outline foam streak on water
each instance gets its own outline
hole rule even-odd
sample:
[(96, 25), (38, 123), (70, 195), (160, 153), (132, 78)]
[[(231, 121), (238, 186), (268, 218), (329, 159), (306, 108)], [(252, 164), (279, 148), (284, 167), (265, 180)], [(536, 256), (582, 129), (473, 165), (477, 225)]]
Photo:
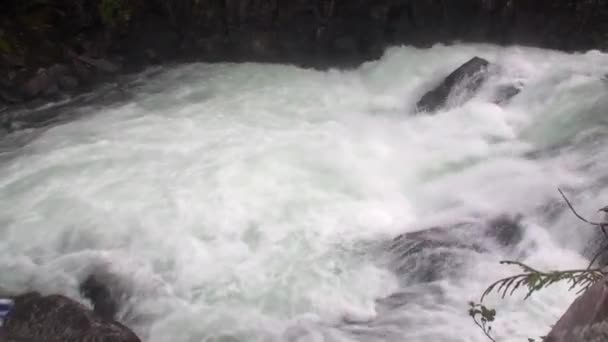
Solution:
[[(322, 72), (278, 65), (240, 64), (193, 64), (159, 72), (133, 83), (134, 99), (120, 105), (71, 109), (88, 114), (75, 121), (47, 129), (0, 165), (0, 286), (12, 290), (29, 289), (78, 297), (77, 284), (94, 269), (104, 269), (118, 276), (117, 285), (128, 295), (120, 317), (148, 341), (485, 341), (467, 316), (467, 301), (475, 300), (489, 282), (514, 270), (496, 265), (502, 257), (521, 258), (542, 268), (581, 266), (586, 261), (579, 255), (589, 234), (564, 211), (553, 212), (551, 225), (547, 208), (558, 200), (557, 186), (571, 190), (581, 211), (588, 214), (608, 200), (605, 186), (608, 85), (600, 79), (608, 70), (608, 55), (595, 52), (573, 55), (544, 50), (474, 45), (426, 49), (393, 48), (379, 61), (368, 63), (356, 70)], [(524, 213), (526, 226), (525, 239), (512, 255), (488, 254), (468, 261), (460, 276), (425, 285), (411, 284), (407, 274), (395, 274), (383, 261), (376, 245), (401, 233), (473, 217), (489, 217), (504, 213)], [(502, 67), (473, 100), (433, 116), (412, 116), (416, 100), (446, 74), (476, 54)], [(542, 336), (574, 297), (558, 286), (524, 304), (516, 299), (497, 303), (500, 316), (494, 330), (502, 342)], [(526, 86), (508, 105), (498, 106), (490, 101), (497, 86), (519, 82)], [(397, 307), (381, 306), (381, 299), (398, 292), (412, 297)]]

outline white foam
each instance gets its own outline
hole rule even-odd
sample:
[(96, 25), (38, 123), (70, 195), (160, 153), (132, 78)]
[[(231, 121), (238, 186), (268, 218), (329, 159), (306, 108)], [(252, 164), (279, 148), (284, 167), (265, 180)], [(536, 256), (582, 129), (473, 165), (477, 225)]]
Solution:
[[(598, 108), (607, 109), (604, 86), (598, 79), (608, 71), (608, 56), (597, 52), (575, 55), (529, 48), (464, 45), (423, 50), (403, 47), (390, 49), (380, 61), (367, 63), (358, 70), (321, 72), (286, 66), (250, 64), (188, 65), (168, 70), (140, 82), (135, 100), (121, 106), (81, 109), (92, 115), (50, 129), (24, 148), (17, 157), (0, 165), (0, 286), (22, 291), (25, 286), (46, 292), (59, 291), (77, 296), (78, 282), (91, 264), (107, 264), (133, 287), (133, 296), (124, 317), (148, 341), (212, 341), (230, 337), (250, 341), (289, 340), (298, 341), (369, 340), (422, 341), (484, 341), (466, 314), (467, 306), (491, 280), (512, 270), (495, 266), (499, 256), (477, 261), (461, 280), (442, 283), (442, 297), (420, 291), (422, 302), (381, 316), (374, 301), (398, 290), (401, 286), (392, 272), (376, 262), (360, 241), (380, 240), (433, 223), (449, 223), (472, 214), (525, 213), (529, 220), (543, 222), (539, 208), (557, 198), (558, 185), (585, 189), (600, 177), (604, 160), (587, 154), (585, 145), (563, 150), (554, 158), (528, 159), (524, 154), (564, 143), (584, 130), (598, 128)], [(505, 72), (486, 87), (511, 81), (525, 83), (524, 91), (505, 107), (495, 106), (482, 94), (467, 103), (434, 116), (411, 116), (416, 100), (446, 74), (475, 54), (501, 64)], [(557, 288), (527, 304), (500, 302), (505, 321), (495, 330), (508, 341), (542, 334), (574, 296)], [(571, 245), (535, 238), (538, 248), (528, 250), (530, 260), (558, 268), (576, 256)], [(359, 335), (344, 326), (343, 320), (359, 323)], [(588, 191), (587, 204), (607, 198)], [(593, 168), (581, 168), (581, 162), (593, 162)], [(562, 132), (565, 122), (577, 126)]]

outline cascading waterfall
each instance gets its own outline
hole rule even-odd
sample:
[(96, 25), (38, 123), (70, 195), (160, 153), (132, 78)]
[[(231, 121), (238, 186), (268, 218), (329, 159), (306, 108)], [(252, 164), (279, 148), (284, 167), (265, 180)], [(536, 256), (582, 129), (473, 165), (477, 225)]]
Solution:
[[(78, 283), (94, 270), (102, 269), (116, 276), (115, 286), (124, 293), (120, 318), (147, 341), (486, 341), (467, 315), (467, 302), (478, 299), (486, 284), (518, 270), (497, 264), (502, 259), (518, 259), (544, 269), (579, 267), (587, 262), (582, 253), (592, 233), (562, 206), (556, 188), (566, 189), (581, 212), (588, 214), (608, 202), (605, 173), (608, 163), (608, 84), (601, 78), (608, 73), (608, 55), (595, 51), (575, 55), (533, 48), (457, 45), (419, 49), (399, 47), (389, 49), (381, 60), (367, 63), (355, 70), (322, 72), (281, 65), (243, 64), (193, 64), (147, 72), (126, 86), (133, 98), (116, 104), (72, 106), (59, 109), (79, 118), (59, 125), (13, 133), (32, 137), (28, 144), (6, 148), (0, 168), (0, 287), (14, 291), (35, 290), (80, 298)], [(466, 254), (457, 270), (429, 284), (411, 281), (416, 275), (392, 269), (381, 246), (400, 234), (474, 218), (489, 218), (503, 214), (523, 215), (524, 238), (513, 250)], [(522, 303), (520, 295), (508, 300), (489, 298), (500, 314), (493, 330), (500, 341), (519, 341), (544, 335), (576, 295), (557, 285)], [(432, 115), (413, 115), (416, 101), (445, 75), (473, 56), (481, 56), (500, 66), (501, 72), (491, 77), (472, 100)], [(524, 84), (522, 92), (506, 104), (496, 105), (490, 100), (499, 85)], [(402, 297), (397, 306), (387, 298)]]

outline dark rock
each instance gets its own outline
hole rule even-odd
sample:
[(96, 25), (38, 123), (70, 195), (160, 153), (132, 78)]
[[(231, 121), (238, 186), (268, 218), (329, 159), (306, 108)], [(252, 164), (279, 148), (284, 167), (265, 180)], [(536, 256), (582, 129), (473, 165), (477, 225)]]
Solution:
[(95, 68), (103, 72), (108, 73), (115, 73), (119, 71), (120, 69), (118, 66), (111, 62), (105, 59), (98, 59), (92, 58), (85, 56), (78, 56), (78, 59), (83, 62), (94, 67)]
[(24, 100), (23, 96), (14, 90), (14, 89), (7, 87), (0, 86), (0, 100), (1, 100), (9, 104), (16, 104), (24, 101)]
[(77, 88), (79, 84), (79, 82), (77, 78), (72, 76), (62, 76), (58, 78), (58, 83), (61, 89), (66, 90), (73, 90)]
[(397, 274), (404, 277), (408, 283), (431, 282), (439, 280), (447, 277), (456, 276), (459, 269), (464, 266), (466, 257), (476, 253), (481, 253), (486, 251), (479, 246), (463, 244), (451, 241), (413, 240), (403, 240), (397, 249), (390, 251), (396, 255), (391, 265)]
[(573, 302), (566, 312), (553, 327), (548, 335), (544, 340), (546, 342), (593, 342), (608, 341), (608, 279), (604, 278), (592, 286)]
[(509, 85), (499, 87), (496, 91), (493, 103), (498, 104), (503, 104), (507, 102), (517, 95), (521, 92), (522, 88), (521, 86)]
[(44, 96), (50, 98), (60, 95), (60, 90), (57, 80), (53, 80), (53, 81), (48, 88), (46, 88), (42, 94)]
[(45, 341), (70, 341), (79, 342), (92, 341), (140, 342), (139, 338), (126, 327), (117, 322), (103, 319), (83, 305), (63, 296), (58, 295), (42, 296), (37, 293), (30, 293), (14, 297), (15, 305), (3, 328), (3, 332), (8, 336), (17, 336), (22, 339)]
[[(127, 65), (141, 67), (141, 64), (164, 62), (175, 59), (180, 52), (181, 37), (175, 26), (168, 20), (168, 16), (158, 15), (160, 14), (144, 13), (136, 24), (128, 33), (122, 42), (120, 48), (121, 52), (127, 59)], [(150, 59), (150, 52), (152, 52), (153, 58)], [(182, 32), (189, 32), (186, 29)]]
[(491, 238), (499, 245), (503, 247), (510, 247), (515, 245), (522, 241), (524, 233), (521, 221), (523, 217), (519, 215), (512, 217), (513, 216), (502, 215), (491, 220), (486, 224), (484, 235), (487, 237)]
[(60, 340), (56, 340), (50, 339), (45, 338), (44, 340), (37, 338), (26, 338), (12, 335), (8, 334), (5, 332), (0, 330), (0, 342), (61, 342)]
[(78, 60), (74, 60), (73, 63), (73, 68), (76, 76), (80, 83), (88, 83), (92, 81), (93, 79), (93, 73), (90, 67), (89, 67), (82, 62)]
[(411, 233), (402, 234), (391, 241), (387, 248), (391, 256), (391, 263), (397, 274), (402, 274), (409, 282), (429, 282), (457, 274), (459, 268), (465, 263), (466, 257), (475, 254), (484, 253), (496, 248), (510, 248), (520, 242), (523, 236), (523, 231), (519, 216), (513, 217), (503, 215), (488, 221), (462, 223), (447, 227), (435, 227)]
[(26, 96), (31, 98), (40, 95), (47, 93), (52, 86), (55, 85), (55, 81), (53, 77), (49, 74), (48, 70), (41, 69), (23, 85), (23, 91)]
[(23, 85), (23, 92), (28, 97), (35, 97), (40, 95), (47, 96), (52, 96), (60, 94), (60, 89), (73, 89), (79, 84), (72, 75), (69, 66), (62, 64), (56, 64), (46, 69), (41, 69)]
[(47, 73), (51, 78), (55, 79), (55, 80), (68, 74), (69, 74), (70, 70), (68, 66), (64, 64), (55, 64), (47, 69)]
[(104, 319), (109, 320), (115, 319), (119, 307), (117, 299), (114, 296), (104, 280), (101, 276), (93, 274), (88, 277), (80, 286), (80, 290), (83, 296), (91, 301), (94, 309), (94, 312)]
[(127, 100), (130, 98), (131, 94), (124, 90), (119, 88), (114, 88), (104, 92), (95, 100), (102, 104), (109, 104), (122, 102)]
[[(0, 73), (45, 68), (57, 63), (76, 63), (73, 77), (78, 78), (80, 86), (96, 82), (121, 71), (137, 71), (153, 63), (204, 61), (222, 62), (245, 61), (268, 61), (323, 68), (356, 66), (368, 60), (378, 58), (387, 45), (408, 45), (427, 47), (437, 43), (451, 44), (456, 41), (494, 43), (504, 45), (528, 45), (572, 51), (587, 51), (591, 49), (605, 49), (606, 41), (604, 32), (608, 32), (608, 0), (587, 1), (425, 0), (368, 0), (346, 1), (321, 0), (261, 1), (214, 0), (206, 1), (120, 1), (112, 19), (100, 11), (99, 1), (74, 1), (46, 0), (27, 5), (21, 0), (4, 0), (0, 16)], [(421, 111), (431, 112), (444, 106), (453, 88), (432, 92), (418, 106)], [(28, 85), (29, 100), (33, 100), (46, 93), (56, 92), (54, 86), (45, 87), (41, 76)], [(475, 80), (464, 86), (464, 95), (474, 92), (476, 84)], [(505, 101), (512, 96), (514, 89), (510, 89), (497, 102)], [(63, 89), (72, 88), (73, 82), (62, 82), (57, 85)], [(19, 81), (14, 87), (20, 91), (26, 81)], [(115, 56), (124, 58), (123, 63), (116, 63)], [(34, 76), (29, 72), (27, 82)]]
[[(597, 266), (604, 268), (608, 265), (608, 239), (604, 233), (601, 229), (596, 229), (594, 232), (583, 253), (584, 256), (590, 259), (595, 258), (595, 262)], [(603, 208), (599, 209), (599, 211), (604, 213), (605, 216), (603, 220), (604, 222), (608, 220), (608, 206)]]
[(357, 53), (358, 49), (358, 44), (357, 40), (353, 37), (349, 36), (343, 36), (336, 38), (333, 43), (333, 50), (346, 53), (353, 54)]
[(7, 65), (12, 68), (21, 68), (26, 66), (26, 64), (23, 58), (23, 56), (19, 56), (11, 54), (0, 54), (0, 64), (4, 64)]
[(417, 111), (433, 112), (447, 105), (450, 95), (457, 93), (465, 96), (462, 100), (468, 100), (479, 89), (487, 77), (487, 72), (489, 64), (487, 60), (477, 57), (476, 56), (458, 68), (444, 79), (439, 86), (424, 95), (417, 104)]

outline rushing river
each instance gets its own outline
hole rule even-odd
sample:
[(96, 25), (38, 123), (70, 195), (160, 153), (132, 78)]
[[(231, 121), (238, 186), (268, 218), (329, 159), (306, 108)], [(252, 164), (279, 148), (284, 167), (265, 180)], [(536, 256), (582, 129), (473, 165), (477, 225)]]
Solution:
[[(366, 63), (356, 70), (324, 72), (283, 65), (245, 64), (193, 64), (149, 71), (124, 86), (132, 96), (122, 102), (61, 107), (64, 115), (77, 117), (61, 124), (18, 132), (5, 137), (0, 173), (0, 287), (14, 291), (34, 290), (79, 298), (78, 283), (94, 270), (112, 273), (124, 295), (119, 318), (149, 342), (208, 341), (375, 341), (416, 342), (487, 341), (467, 315), (468, 305), (494, 280), (519, 270), (497, 264), (502, 259), (519, 259), (542, 269), (586, 266), (582, 253), (593, 232), (563, 207), (557, 188), (565, 189), (580, 212), (597, 219), (596, 209), (608, 203), (608, 83), (601, 78), (608, 73), (608, 55), (597, 52), (570, 54), (531, 48), (461, 45), (428, 49), (390, 48), (381, 60)], [(489, 218), (504, 214), (523, 215), (524, 237), (516, 248), (468, 255), (457, 270), (429, 283), (414, 282), (416, 269), (395, 271), (381, 246), (399, 234), (476, 218)], [(509, 299), (489, 298), (499, 311), (494, 334), (499, 341), (523, 341), (545, 335), (576, 295), (557, 285), (523, 302), (520, 294)], [(472, 100), (431, 115), (413, 115), (416, 101), (451, 71), (473, 56), (483, 57), (501, 67)], [(498, 86), (523, 83), (523, 91), (506, 104), (496, 106), (491, 99)], [(29, 136), (27, 144), (9, 143)]]

